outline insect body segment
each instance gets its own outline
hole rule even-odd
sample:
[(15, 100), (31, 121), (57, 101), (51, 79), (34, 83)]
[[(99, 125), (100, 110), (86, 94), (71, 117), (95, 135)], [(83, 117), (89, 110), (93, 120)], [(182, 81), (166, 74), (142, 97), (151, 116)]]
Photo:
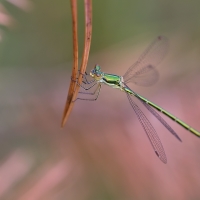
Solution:
[[(89, 100), (96, 100), (100, 92), (101, 86), (103, 84), (110, 86), (110, 87), (118, 89), (126, 93), (128, 100), (145, 132), (146, 133), (155, 152), (162, 162), (167, 163), (167, 158), (164, 149), (160, 140), (154, 128), (144, 114), (136, 104), (133, 100), (133, 97), (137, 98), (168, 130), (171, 134), (175, 136), (180, 142), (181, 140), (178, 135), (160, 115), (156, 111), (156, 110), (162, 113), (176, 122), (183, 127), (188, 130), (196, 136), (200, 137), (200, 132), (192, 128), (188, 125), (179, 119), (160, 107), (135, 92), (126, 85), (131, 82), (143, 86), (148, 86), (154, 84), (158, 79), (158, 73), (156, 69), (156, 65), (160, 63), (164, 56), (168, 48), (168, 42), (167, 38), (163, 36), (159, 36), (152, 42), (140, 57), (127, 71), (124, 76), (120, 76), (113, 74), (108, 74), (101, 71), (101, 67), (99, 65), (95, 65), (94, 69), (90, 71), (90, 76), (93, 78), (95, 83), (90, 87), (91, 88), (97, 84), (97, 96), (93, 99), (86, 99)], [(92, 82), (88, 82), (89, 85)], [(85, 98), (81, 100), (86, 100)]]

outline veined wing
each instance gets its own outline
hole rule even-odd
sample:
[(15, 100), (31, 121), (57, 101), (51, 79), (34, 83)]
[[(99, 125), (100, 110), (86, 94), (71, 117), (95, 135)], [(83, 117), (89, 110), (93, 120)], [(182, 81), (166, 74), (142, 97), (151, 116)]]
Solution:
[(162, 60), (166, 54), (167, 51), (169, 46), (169, 43), (167, 38), (163, 36), (158, 36), (147, 48), (139, 58), (127, 71), (123, 76), (125, 84), (126, 83), (132, 82), (139, 85), (146, 86), (151, 85), (157, 81), (158, 79), (158, 73), (156, 69), (155, 68)]
[(127, 93), (126, 92), (129, 101), (140, 122), (144, 130), (147, 135), (154, 150), (156, 154), (163, 163), (167, 163), (167, 158), (164, 149), (160, 140), (155, 130), (147, 118), (137, 105), (136, 105), (132, 99), (132, 97)]
[(139, 70), (129, 77), (129, 75), (126, 77), (125, 77), (124, 81), (126, 84), (130, 82), (131, 82), (137, 85), (142, 86), (150, 86), (157, 82), (159, 78), (159, 74), (157, 70), (156, 71), (155, 67), (149, 64), (149, 65), (142, 67), (144, 68), (139, 69)]
[(182, 142), (182, 141), (178, 135), (170, 126), (158, 113), (153, 109), (155, 108), (153, 108), (148, 104), (140, 99), (139, 99), (148, 110), (162, 123), (175, 137), (181, 142)]

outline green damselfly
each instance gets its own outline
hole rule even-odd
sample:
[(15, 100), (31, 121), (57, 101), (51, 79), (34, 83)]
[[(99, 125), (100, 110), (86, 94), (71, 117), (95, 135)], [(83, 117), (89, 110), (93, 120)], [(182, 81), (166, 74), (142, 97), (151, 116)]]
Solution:
[[(167, 158), (164, 149), (160, 140), (154, 128), (151, 124), (147, 118), (133, 100), (133, 97), (136, 97), (167, 129), (180, 141), (181, 141), (180, 137), (177, 134), (168, 124), (156, 111), (156, 110), (162, 113), (173, 120), (186, 129), (195, 135), (200, 137), (200, 132), (194, 129), (176, 117), (157, 105), (138, 94), (129, 88), (127, 84), (131, 82), (141, 86), (149, 86), (155, 83), (158, 79), (158, 72), (155, 67), (159, 64), (164, 57), (167, 51), (168, 47), (168, 39), (163, 36), (159, 36), (153, 41), (139, 58), (127, 71), (124, 76), (120, 76), (112, 74), (105, 73), (101, 71), (101, 67), (98, 65), (96, 65), (89, 75), (87, 73), (83, 75), (84, 78), (83, 83), (85, 84), (80, 86), (86, 90), (88, 90), (96, 86), (97, 86), (94, 92), (79, 92), (82, 93), (92, 95), (96, 95), (94, 99), (90, 99), (76, 98), (82, 100), (95, 100), (98, 98), (102, 84), (108, 85), (113, 88), (116, 88), (124, 92), (125, 92), (132, 107), (144, 130), (147, 135), (154, 150), (156, 154), (162, 162), (167, 163)], [(91, 81), (88, 81), (87, 76), (93, 77)], [(87, 88), (86, 85), (90, 85)]]

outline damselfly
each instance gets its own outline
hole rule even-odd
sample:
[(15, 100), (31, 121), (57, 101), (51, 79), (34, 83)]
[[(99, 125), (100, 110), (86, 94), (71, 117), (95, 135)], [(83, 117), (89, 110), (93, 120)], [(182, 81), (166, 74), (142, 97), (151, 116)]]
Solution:
[[(153, 103), (135, 92), (126, 85), (131, 82), (141, 86), (149, 86), (155, 83), (158, 79), (158, 72), (155, 67), (159, 64), (164, 57), (167, 51), (168, 47), (168, 39), (163, 36), (159, 36), (153, 41), (139, 58), (127, 71), (124, 76), (120, 76), (106, 73), (102, 72), (100, 66), (96, 65), (89, 75), (92, 77), (92, 81), (88, 81), (87, 77), (88, 75), (87, 73), (83, 75), (84, 79), (83, 83), (85, 83), (80, 86), (86, 90), (88, 90), (96, 86), (97, 86), (94, 92), (89, 93), (87, 92), (79, 92), (82, 93), (91, 95), (95, 95), (95, 98), (91, 99), (76, 98), (82, 100), (95, 100), (98, 98), (102, 84), (108, 85), (113, 88), (116, 88), (126, 93), (129, 101), (137, 117), (149, 139), (152, 146), (156, 154), (162, 162), (167, 163), (167, 158), (164, 149), (160, 140), (154, 128), (141, 110), (136, 104), (132, 98), (135, 97), (162, 123), (180, 142), (181, 140), (177, 134), (168, 124), (156, 111), (156, 110), (162, 113), (173, 120), (186, 129), (195, 135), (200, 137), (200, 132), (194, 129), (179, 119), (162, 108)], [(87, 88), (86, 85), (90, 85)]]

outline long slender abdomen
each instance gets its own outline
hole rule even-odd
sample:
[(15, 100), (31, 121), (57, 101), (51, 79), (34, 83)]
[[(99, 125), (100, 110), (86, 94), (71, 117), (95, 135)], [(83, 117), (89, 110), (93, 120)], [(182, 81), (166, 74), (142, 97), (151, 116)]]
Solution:
[(200, 132), (199, 132), (191, 127), (187, 124), (173, 115), (162, 108), (158, 106), (152, 102), (141, 96), (135, 93), (131, 94), (135, 96), (136, 96), (144, 102), (148, 104), (160, 112), (164, 114), (170, 118), (174, 121), (181, 125), (183, 127), (191, 132), (197, 136), (200, 137)]

